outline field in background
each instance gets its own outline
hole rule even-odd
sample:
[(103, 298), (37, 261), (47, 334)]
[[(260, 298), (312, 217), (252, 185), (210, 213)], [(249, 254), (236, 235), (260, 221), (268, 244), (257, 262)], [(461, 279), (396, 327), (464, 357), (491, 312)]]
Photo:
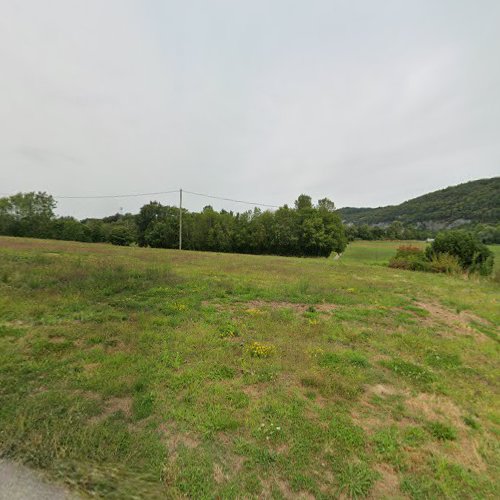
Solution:
[[(356, 241), (349, 245), (341, 259), (344, 263), (383, 264), (387, 264), (391, 257), (394, 256), (398, 247), (404, 245), (409, 245), (424, 248), (429, 244), (421, 241)], [(489, 245), (495, 256), (495, 272), (500, 274), (500, 245)]]
[(285, 258), (114, 247), (105, 245), (9, 238), (0, 238), (0, 455), (22, 461), (83, 492), (110, 498), (144, 497), (239, 498), (331, 498), (336, 496), (387, 498), (495, 498), (498, 485), (500, 415), (498, 377), (499, 284), (493, 280), (445, 276), (390, 269), (384, 266), (401, 242), (355, 242), (339, 260)]
[(355, 241), (349, 245), (341, 259), (344, 263), (361, 264), (386, 264), (395, 254), (398, 247), (404, 245), (409, 245), (424, 248), (428, 245), (421, 241)]
[(494, 269), (497, 276), (496, 277), (498, 283), (499, 279), (498, 281), (498, 276), (500, 273), (500, 245), (490, 245), (489, 248), (493, 251), (495, 258), (495, 264)]

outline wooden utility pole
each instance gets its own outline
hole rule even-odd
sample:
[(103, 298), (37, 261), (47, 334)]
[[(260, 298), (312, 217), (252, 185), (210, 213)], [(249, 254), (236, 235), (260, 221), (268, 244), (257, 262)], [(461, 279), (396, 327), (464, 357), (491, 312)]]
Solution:
[(179, 250), (182, 250), (182, 187), (179, 191), (180, 196), (179, 209)]

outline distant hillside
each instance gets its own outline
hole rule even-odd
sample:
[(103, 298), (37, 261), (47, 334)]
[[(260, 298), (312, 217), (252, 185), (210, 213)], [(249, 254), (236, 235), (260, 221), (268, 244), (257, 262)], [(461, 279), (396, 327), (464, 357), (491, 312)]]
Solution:
[(376, 225), (385, 225), (395, 221), (433, 229), (438, 229), (470, 223), (500, 223), (500, 176), (489, 179), (483, 179), (469, 182), (439, 190), (407, 201), (399, 205), (374, 208), (355, 208), (347, 207), (338, 210), (344, 221), (348, 223)]

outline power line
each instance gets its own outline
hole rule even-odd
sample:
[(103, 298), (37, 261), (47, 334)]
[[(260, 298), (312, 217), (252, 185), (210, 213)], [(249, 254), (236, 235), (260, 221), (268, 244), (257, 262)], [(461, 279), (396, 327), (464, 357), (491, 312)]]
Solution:
[[(135, 197), (150, 196), (170, 194), (179, 192), (179, 188), (174, 190), (156, 192), (125, 194), (109, 195), (69, 196), (53, 196), (54, 199), (105, 199), (122, 198)], [(254, 206), (261, 206), (271, 208), (279, 208), (279, 206), (270, 204), (246, 201), (228, 198), (183, 190), (184, 193), (186, 193), (197, 196), (243, 204)], [(4, 195), (9, 196), (9, 193), (0, 193)]]
[(53, 198), (58, 199), (93, 199), (116, 198), (120, 198), (135, 197), (148, 196), (168, 194), (172, 193), (176, 193), (180, 190), (173, 190), (158, 192), (142, 193), (130, 194), (108, 195), (83, 196), (53, 196)]
[(183, 190), (184, 193), (192, 194), (193, 195), (200, 196), (208, 198), (215, 199), (232, 202), (246, 204), (254, 206), (261, 206), (273, 208), (279, 208), (279, 206), (268, 204), (253, 202), (239, 200), (210, 195)]

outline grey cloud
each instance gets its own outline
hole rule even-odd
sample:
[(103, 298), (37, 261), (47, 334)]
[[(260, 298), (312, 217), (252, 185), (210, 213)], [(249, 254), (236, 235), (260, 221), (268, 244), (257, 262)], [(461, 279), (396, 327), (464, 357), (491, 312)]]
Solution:
[[(257, 200), (271, 204), (290, 203), (301, 192), (334, 198), (338, 206), (363, 206), (388, 204), (469, 179), (500, 174), (500, 67), (498, 63), (500, 3), (494, 0), (469, 1), (319, 1), (304, 2), (285, 0), (242, 2), (97, 0), (3, 1), (0, 23), (0, 191), (43, 190), (64, 195), (88, 195), (155, 191), (180, 187), (233, 198)], [(58, 210), (81, 217), (103, 215), (120, 209), (135, 210), (148, 199), (94, 201), (61, 200)], [(199, 210), (208, 201), (186, 196), (187, 206)], [(217, 208), (245, 209), (235, 204), (211, 202)], [(167, 196), (160, 201), (175, 202), (175, 196)]]

